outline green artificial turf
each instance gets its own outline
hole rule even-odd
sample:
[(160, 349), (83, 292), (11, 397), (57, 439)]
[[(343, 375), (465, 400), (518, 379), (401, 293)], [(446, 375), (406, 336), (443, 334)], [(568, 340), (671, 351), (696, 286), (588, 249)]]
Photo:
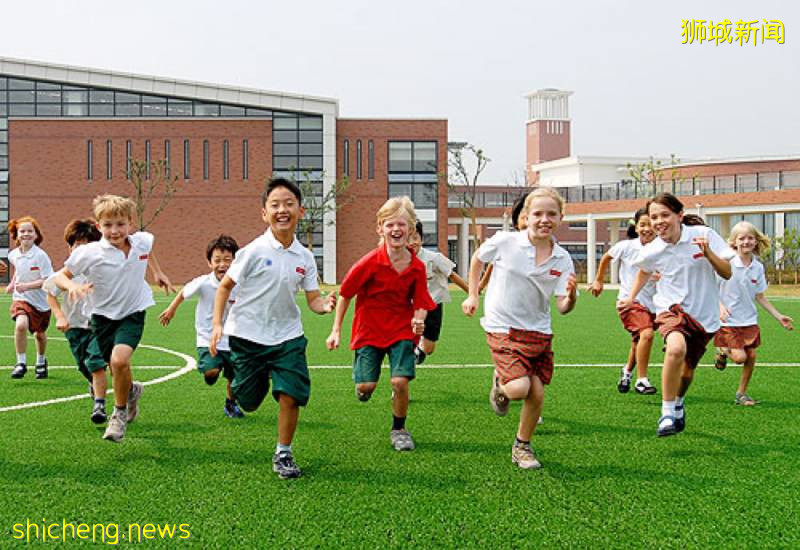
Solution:
[[(435, 365), (488, 365), (490, 357), (477, 317), (469, 320), (459, 313), (460, 294), (446, 310), (440, 347), (417, 372), (408, 423), (419, 449), (402, 455), (390, 449), (391, 399), (386, 375), (370, 403), (355, 399), (349, 369), (312, 369), (312, 400), (303, 412), (293, 448), (304, 477), (282, 482), (271, 471), (278, 408), (269, 400), (259, 410), (236, 422), (223, 416), (224, 387), (207, 387), (196, 372), (145, 389), (140, 415), (120, 445), (101, 440), (102, 430), (89, 422), (89, 399), (0, 413), (0, 548), (19, 545), (19, 523), (58, 524), (51, 532), (61, 534), (62, 523), (105, 524), (107, 542), (127, 543), (147, 524), (186, 525), (164, 540), (153, 530), (139, 536), (145, 546), (189, 545), (206, 548), (419, 547), (797, 547), (800, 482), (798, 368), (758, 366), (749, 392), (763, 403), (751, 409), (732, 405), (740, 369), (700, 367), (687, 401), (687, 430), (678, 436), (660, 439), (655, 434), (661, 397), (616, 393), (617, 367), (557, 367), (552, 385), (547, 388), (543, 423), (532, 440), (543, 467), (540, 471), (520, 471), (509, 461), (520, 405), (504, 418), (495, 417), (488, 406), (490, 367), (439, 368)], [(596, 299), (584, 291), (574, 312), (554, 320), (556, 364), (623, 364), (630, 343), (613, 310), (613, 292)], [(49, 380), (35, 381), (31, 370), (23, 381), (11, 381), (8, 368), (0, 370), (0, 407), (82, 393), (87, 386), (76, 370), (52, 370)], [(157, 314), (168, 304), (162, 296), (149, 315), (143, 343), (194, 355), (193, 303), (184, 303), (169, 329), (157, 324)], [(797, 334), (786, 332), (762, 310), (763, 347), (758, 350), (760, 363), (799, 362)], [(303, 304), (310, 365), (350, 365), (350, 350), (327, 351), (323, 345), (333, 319), (309, 314)], [(135, 364), (173, 367), (162, 370), (134, 369), (135, 379), (152, 380), (183, 364), (181, 358), (142, 348), (135, 353)], [(50, 365), (72, 365), (66, 344), (51, 328)], [(1, 338), (0, 365), (14, 365), (12, 340)], [(778, 308), (800, 321), (800, 301), (775, 300)], [(660, 349), (654, 349), (651, 380), (660, 388)], [(12, 324), (6, 317), (0, 324), (3, 335), (11, 336)]]

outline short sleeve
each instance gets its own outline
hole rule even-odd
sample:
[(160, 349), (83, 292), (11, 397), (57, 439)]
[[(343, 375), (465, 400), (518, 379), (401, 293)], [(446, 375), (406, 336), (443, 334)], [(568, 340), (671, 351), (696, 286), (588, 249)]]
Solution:
[(339, 292), (342, 297), (349, 299), (356, 295), (372, 275), (373, 270), (372, 265), (374, 261), (374, 254), (370, 253), (362, 258), (352, 266), (345, 276)]
[(82, 275), (86, 274), (97, 262), (100, 257), (99, 252), (96, 248), (87, 244), (87, 245), (78, 246), (70, 255), (66, 261), (65, 266), (73, 276)]
[(44, 282), (42, 288), (48, 293), (53, 296), (59, 296), (63, 291), (55, 284), (55, 280), (56, 276), (61, 272), (59, 271), (48, 276)]
[(764, 267), (759, 261), (758, 277), (757, 286), (757, 293), (763, 293), (767, 291), (768, 284)]
[(477, 255), (478, 259), (484, 263), (487, 263), (495, 261), (499, 255), (501, 245), (505, 238), (513, 234), (506, 232), (498, 232), (486, 241), (478, 248)]
[(652, 243), (643, 248), (633, 257), (632, 265), (642, 271), (649, 273), (653, 273), (656, 269), (654, 258), (650, 247)]
[(182, 291), (182, 295), (184, 299), (189, 299), (200, 290), (201, 286), (207, 275), (203, 275), (195, 278), (188, 283), (184, 286)]
[(41, 252), (42, 259), (41, 274), (43, 278), (47, 278), (53, 274), (53, 270), (51, 261), (48, 255), (43, 251)]
[(148, 253), (152, 250), (154, 241), (154, 235), (151, 233), (143, 231), (140, 231), (135, 233), (130, 236), (131, 243), (143, 251)]
[(318, 273), (316, 262), (312, 254), (307, 254), (306, 271), (302, 283), (303, 290), (307, 292), (319, 290)]
[(612, 246), (608, 251), (609, 256), (615, 260), (619, 260), (624, 254), (628, 241), (619, 241)]
[(569, 255), (563, 263), (559, 261), (559, 265), (562, 266), (562, 270), (556, 285), (554, 293), (555, 296), (568, 296), (567, 286), (570, 275), (575, 273), (574, 263), (572, 259)]
[(242, 279), (246, 279), (250, 271), (250, 264), (252, 256), (252, 247), (247, 246), (237, 251), (234, 260), (225, 275), (238, 284)]
[(710, 228), (708, 228), (707, 237), (710, 248), (716, 255), (725, 260), (730, 260), (736, 255), (735, 251), (731, 248), (717, 232)]
[(423, 263), (419, 260), (415, 258), (415, 262), (418, 266), (415, 272), (413, 304), (415, 310), (418, 309), (424, 309), (428, 311), (435, 310), (437, 306), (430, 295), (427, 286), (427, 279), (426, 270)]
[(433, 258), (434, 269), (442, 274), (446, 277), (450, 276), (456, 264), (448, 258), (442, 254), (437, 252), (438, 253), (434, 253)]

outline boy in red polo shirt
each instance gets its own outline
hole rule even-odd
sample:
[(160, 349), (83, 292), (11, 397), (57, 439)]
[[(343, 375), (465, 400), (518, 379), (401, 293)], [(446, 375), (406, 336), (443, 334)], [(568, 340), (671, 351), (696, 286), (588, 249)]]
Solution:
[(357, 296), (350, 346), (355, 352), (353, 375), (358, 399), (364, 402), (369, 400), (377, 385), (384, 356), (389, 355), (392, 388), (394, 392), (391, 443), (396, 451), (413, 450), (416, 444), (405, 426), (409, 400), (409, 382), (415, 378), (415, 342), (422, 333), (427, 312), (437, 307), (428, 293), (425, 266), (408, 247), (409, 236), (413, 234), (416, 218), (413, 203), (406, 197), (396, 197), (388, 200), (377, 213), (377, 232), (380, 237), (379, 247), (366, 255), (350, 268), (340, 288), (340, 297), (331, 333), (326, 342), (328, 349), (338, 348), (342, 323), (351, 299)]

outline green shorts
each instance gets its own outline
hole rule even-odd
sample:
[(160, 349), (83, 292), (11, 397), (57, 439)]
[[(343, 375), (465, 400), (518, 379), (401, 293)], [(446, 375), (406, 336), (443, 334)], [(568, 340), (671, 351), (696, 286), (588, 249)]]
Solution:
[(233, 336), (229, 337), (231, 359), (234, 367), (234, 377), (231, 388), (240, 406), (246, 411), (254, 411), (260, 406), (269, 391), (271, 379), (273, 398), (277, 401), (281, 393), (288, 395), (295, 399), (300, 406), (305, 406), (308, 402), (310, 394), (310, 380), (306, 356), (307, 339), (303, 335), (270, 347)]
[(401, 340), (386, 348), (380, 348), (369, 345), (356, 349), (353, 370), (353, 379), (355, 383), (364, 383), (375, 382), (379, 380), (381, 367), (385, 354), (389, 356), (391, 378), (404, 377), (410, 380), (415, 379), (415, 367), (416, 363), (414, 351), (414, 343), (410, 340)]
[(230, 351), (219, 350), (215, 357), (211, 356), (210, 352), (208, 347), (197, 347), (197, 352), (198, 360), (197, 367), (199, 372), (205, 374), (208, 370), (220, 369), (224, 377), (229, 380), (233, 380), (234, 372)]
[[(70, 349), (80, 372), (90, 383), (92, 380), (92, 371), (87, 367), (88, 353), (88, 347), (92, 338), (92, 334), (90, 330), (81, 328), (71, 328), (65, 332), (65, 336), (69, 344)], [(96, 367), (94, 370), (98, 370)]]
[(109, 364), (114, 346), (121, 344), (127, 345), (135, 350), (141, 339), (144, 327), (145, 317), (145, 309), (127, 316), (119, 320), (112, 320), (100, 315), (92, 315), (90, 322), (90, 327), (94, 337), (91, 341), (88, 350), (89, 357), (86, 363), (88, 370), (93, 371), (102, 368)]

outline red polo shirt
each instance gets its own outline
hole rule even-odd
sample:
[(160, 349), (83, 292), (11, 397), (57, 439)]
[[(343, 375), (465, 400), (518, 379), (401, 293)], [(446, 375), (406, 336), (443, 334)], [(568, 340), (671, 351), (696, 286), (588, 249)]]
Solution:
[(348, 272), (340, 288), (340, 296), (350, 299), (356, 295), (355, 312), (353, 322), (350, 348), (354, 350), (368, 345), (380, 348), (386, 348), (401, 340), (413, 340), (417, 337), (413, 332), (411, 323), (415, 309), (434, 310), (436, 305), (428, 293), (425, 265), (411, 252), (412, 258), (410, 264), (403, 272), (399, 273), (393, 268), (384, 245), (361, 258)]

